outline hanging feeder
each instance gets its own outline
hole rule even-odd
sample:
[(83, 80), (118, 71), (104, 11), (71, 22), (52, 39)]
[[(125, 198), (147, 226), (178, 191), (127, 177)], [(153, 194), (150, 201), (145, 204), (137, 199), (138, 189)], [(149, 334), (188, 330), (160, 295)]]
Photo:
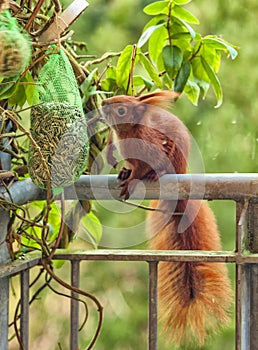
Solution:
[(29, 63), (31, 56), (31, 52), (32, 50), (30, 41), (28, 36), (22, 33), (15, 18), (12, 17), (8, 9), (5, 9), (0, 15), (0, 45), (1, 49), (0, 54), (0, 76), (7, 78), (19, 75), (23, 72)]
[(76, 181), (85, 169), (87, 163), (89, 146), (86, 120), (83, 112), (81, 99), (76, 79), (69, 61), (64, 52), (61, 48), (54, 47), (48, 61), (42, 68), (38, 77), (38, 86), (39, 98), (42, 103), (32, 108), (31, 117), (31, 134), (37, 146), (30, 144), (28, 168), (30, 175), (33, 181), (38, 187), (55, 189), (65, 187), (70, 185)]
[(62, 188), (70, 185), (76, 181), (82, 173), (86, 166), (88, 154), (88, 145), (87, 126), (86, 121), (79, 108), (66, 102), (47, 102), (33, 108), (31, 115), (31, 135), (36, 142), (44, 159), (44, 163), (39, 155), (38, 147), (30, 146), (29, 163), (29, 170), (31, 178), (36, 185), (41, 188), (47, 188), (48, 184), (51, 184), (51, 188)]

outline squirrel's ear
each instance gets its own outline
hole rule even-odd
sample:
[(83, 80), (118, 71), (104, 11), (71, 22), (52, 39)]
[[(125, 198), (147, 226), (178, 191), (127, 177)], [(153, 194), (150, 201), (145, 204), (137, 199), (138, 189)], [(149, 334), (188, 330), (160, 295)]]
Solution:
[(146, 104), (144, 103), (140, 103), (142, 104), (137, 104), (133, 109), (133, 114), (134, 118), (138, 119), (138, 120), (142, 118), (147, 108)]

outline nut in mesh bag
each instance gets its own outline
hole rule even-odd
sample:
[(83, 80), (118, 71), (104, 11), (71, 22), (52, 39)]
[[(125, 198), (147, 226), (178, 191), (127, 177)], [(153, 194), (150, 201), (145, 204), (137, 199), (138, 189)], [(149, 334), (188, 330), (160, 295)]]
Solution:
[(31, 54), (31, 48), (29, 42), (24, 35), (17, 31), (9, 30), (0, 31), (0, 48), (1, 46), (0, 55), (0, 76), (9, 77), (13, 76), (18, 75), (25, 69), (28, 64)]
[(87, 163), (89, 146), (88, 141), (87, 126), (85, 118), (82, 115), (80, 109), (65, 102), (51, 102), (36, 106), (32, 109), (31, 120), (31, 135), (36, 142), (44, 159), (42, 160), (37, 147), (31, 145), (29, 155), (29, 173), (34, 183), (41, 188), (48, 188), (48, 184), (52, 188), (60, 188), (68, 186), (75, 182), (83, 172)]

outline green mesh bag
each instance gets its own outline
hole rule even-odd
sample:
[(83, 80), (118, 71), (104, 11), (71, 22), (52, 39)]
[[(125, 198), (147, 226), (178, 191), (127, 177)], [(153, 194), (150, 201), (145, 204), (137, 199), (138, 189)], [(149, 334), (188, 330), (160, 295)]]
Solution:
[(49, 102), (66, 102), (72, 105), (80, 107), (83, 114), (82, 104), (77, 82), (71, 64), (64, 51), (53, 46), (52, 51), (52, 55), (50, 50), (48, 53), (51, 54), (49, 60), (42, 68), (39, 74), (38, 81), (38, 88), (40, 101)]
[(41, 104), (33, 107), (31, 111), (31, 134), (39, 149), (31, 144), (29, 152), (29, 160), (28, 164), (29, 172), (33, 182), (40, 188), (48, 188), (49, 185), (52, 189), (62, 188), (70, 185), (76, 181), (85, 169), (87, 163), (89, 146), (86, 120), (83, 114), (82, 104), (76, 79), (69, 61), (62, 49), (50, 56), (48, 62), (44, 65), (39, 74), (38, 81), (38, 88)]
[(0, 52), (0, 77), (6, 78), (19, 76), (24, 70), (27, 66), (29, 62), (31, 57), (32, 47), (29, 39), (27, 35), (21, 33), (17, 23), (16, 19), (12, 17), (8, 9), (5, 9), (0, 15), (0, 45), (1, 49)]

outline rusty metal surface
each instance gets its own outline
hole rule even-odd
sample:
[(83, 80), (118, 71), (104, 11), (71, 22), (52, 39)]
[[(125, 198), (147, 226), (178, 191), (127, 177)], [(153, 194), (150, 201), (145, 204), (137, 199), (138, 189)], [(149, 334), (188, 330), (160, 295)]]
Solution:
[[(190, 174), (170, 175), (163, 175), (157, 182), (144, 182), (145, 188), (140, 186), (136, 187), (135, 191), (132, 195), (131, 199), (141, 199), (145, 197), (147, 199), (183, 199), (191, 197), (193, 199), (229, 199), (238, 200), (244, 198), (254, 198), (258, 196), (258, 174)], [(97, 175), (93, 176), (82, 176), (77, 182), (75, 187), (79, 199), (82, 193), (86, 198), (107, 199), (111, 199), (118, 198), (120, 193), (119, 182), (115, 175)], [(67, 189), (67, 198), (73, 195), (72, 189)]]
[[(79, 341), (78, 337), (79, 327), (79, 300), (78, 302), (79, 295), (71, 290), (70, 316), (70, 350), (78, 350), (79, 348)], [(80, 276), (80, 262), (76, 260), (72, 261), (71, 262), (71, 285), (77, 288), (79, 288)]]
[(16, 274), (21, 272), (26, 269), (31, 268), (35, 266), (40, 264), (41, 258), (41, 254), (38, 252), (34, 252), (27, 254), (22, 258), (13, 261), (9, 260), (8, 260), (2, 263), (0, 263), (0, 278), (2, 278), (15, 275)]
[[(158, 251), (152, 250), (109, 250), (105, 249), (93, 250), (86, 250), (80, 251), (76, 250), (58, 249), (53, 258), (55, 260), (85, 261), (90, 260), (119, 261), (172, 261), (170, 262), (177, 261), (186, 262), (188, 261), (199, 262), (203, 261), (208, 262), (220, 262), (244, 264), (246, 263), (253, 264), (258, 264), (258, 254), (249, 254), (244, 251), (241, 255), (231, 251), (207, 251), (193, 250), (189, 251), (179, 250)], [(37, 252), (28, 253), (24, 259), (16, 260), (11, 262), (11, 261), (0, 264), (0, 278), (14, 275), (26, 269), (41, 264), (41, 254)]]
[(186, 262), (188, 261), (199, 262), (203, 261), (208, 262), (216, 262), (241, 263), (258, 263), (258, 254), (250, 254), (244, 253), (240, 255), (230, 251), (205, 251), (193, 250), (189, 251), (179, 250), (158, 251), (152, 250), (101, 250), (80, 251), (72, 251), (58, 250), (53, 259), (68, 260), (76, 259), (79, 260), (98, 260), (131, 261), (177, 261)]
[(250, 278), (247, 282), (249, 286), (250, 294), (249, 292), (250, 298), (249, 304), (250, 318), (250, 326), (249, 330), (250, 336), (250, 349), (254, 350), (258, 350), (258, 264), (254, 265), (247, 265), (249, 269), (249, 274)]
[(158, 293), (157, 289), (158, 269), (158, 262), (152, 262), (149, 262), (149, 314), (148, 327), (149, 325), (148, 350), (156, 350), (157, 348), (157, 330), (158, 308)]
[[(230, 199), (238, 201), (244, 198), (258, 198), (258, 174), (187, 174), (185, 175), (165, 175), (160, 178), (158, 182), (143, 182), (144, 188), (137, 186), (134, 193), (132, 194), (131, 199), (170, 199), (172, 200), (190, 198), (195, 199)], [(116, 175), (82, 175), (75, 185), (65, 189), (65, 199), (107, 199), (109, 200), (119, 199), (120, 189)], [(5, 189), (0, 187), (0, 199), (13, 200), (15, 204), (21, 205), (34, 200), (43, 200), (46, 196), (45, 191), (38, 188), (34, 185), (30, 179), (15, 182), (9, 189), (10, 196)]]
[[(235, 321), (235, 350), (248, 349), (249, 339), (249, 333), (245, 331), (249, 325), (249, 297), (247, 293), (247, 282), (248, 278), (247, 274), (248, 272), (245, 268), (245, 264), (236, 264), (236, 286), (235, 309), (236, 314)], [(246, 234), (245, 226), (246, 228), (246, 223), (248, 207), (248, 201), (237, 202), (236, 209), (236, 255), (240, 258), (245, 250)]]
[[(7, 327), (9, 320), (9, 279), (6, 275), (6, 277), (0, 280), (0, 350), (8, 350), (8, 327)], [(9, 257), (8, 251), (6, 245), (1, 243), (1, 242), (4, 242), (7, 231), (7, 227), (9, 219), (9, 213), (5, 211), (0, 210), (0, 241), (1, 245), (0, 246), (0, 264), (6, 261)], [(0, 270), (1, 272), (1, 267)]]
[(29, 350), (29, 270), (27, 269), (23, 271), (22, 270), (21, 277), (21, 307), (20, 328), (20, 333), (21, 341), (23, 345), (23, 350)]
[(258, 253), (258, 203), (252, 200), (249, 201), (248, 212), (248, 246), (247, 248), (253, 253)]

